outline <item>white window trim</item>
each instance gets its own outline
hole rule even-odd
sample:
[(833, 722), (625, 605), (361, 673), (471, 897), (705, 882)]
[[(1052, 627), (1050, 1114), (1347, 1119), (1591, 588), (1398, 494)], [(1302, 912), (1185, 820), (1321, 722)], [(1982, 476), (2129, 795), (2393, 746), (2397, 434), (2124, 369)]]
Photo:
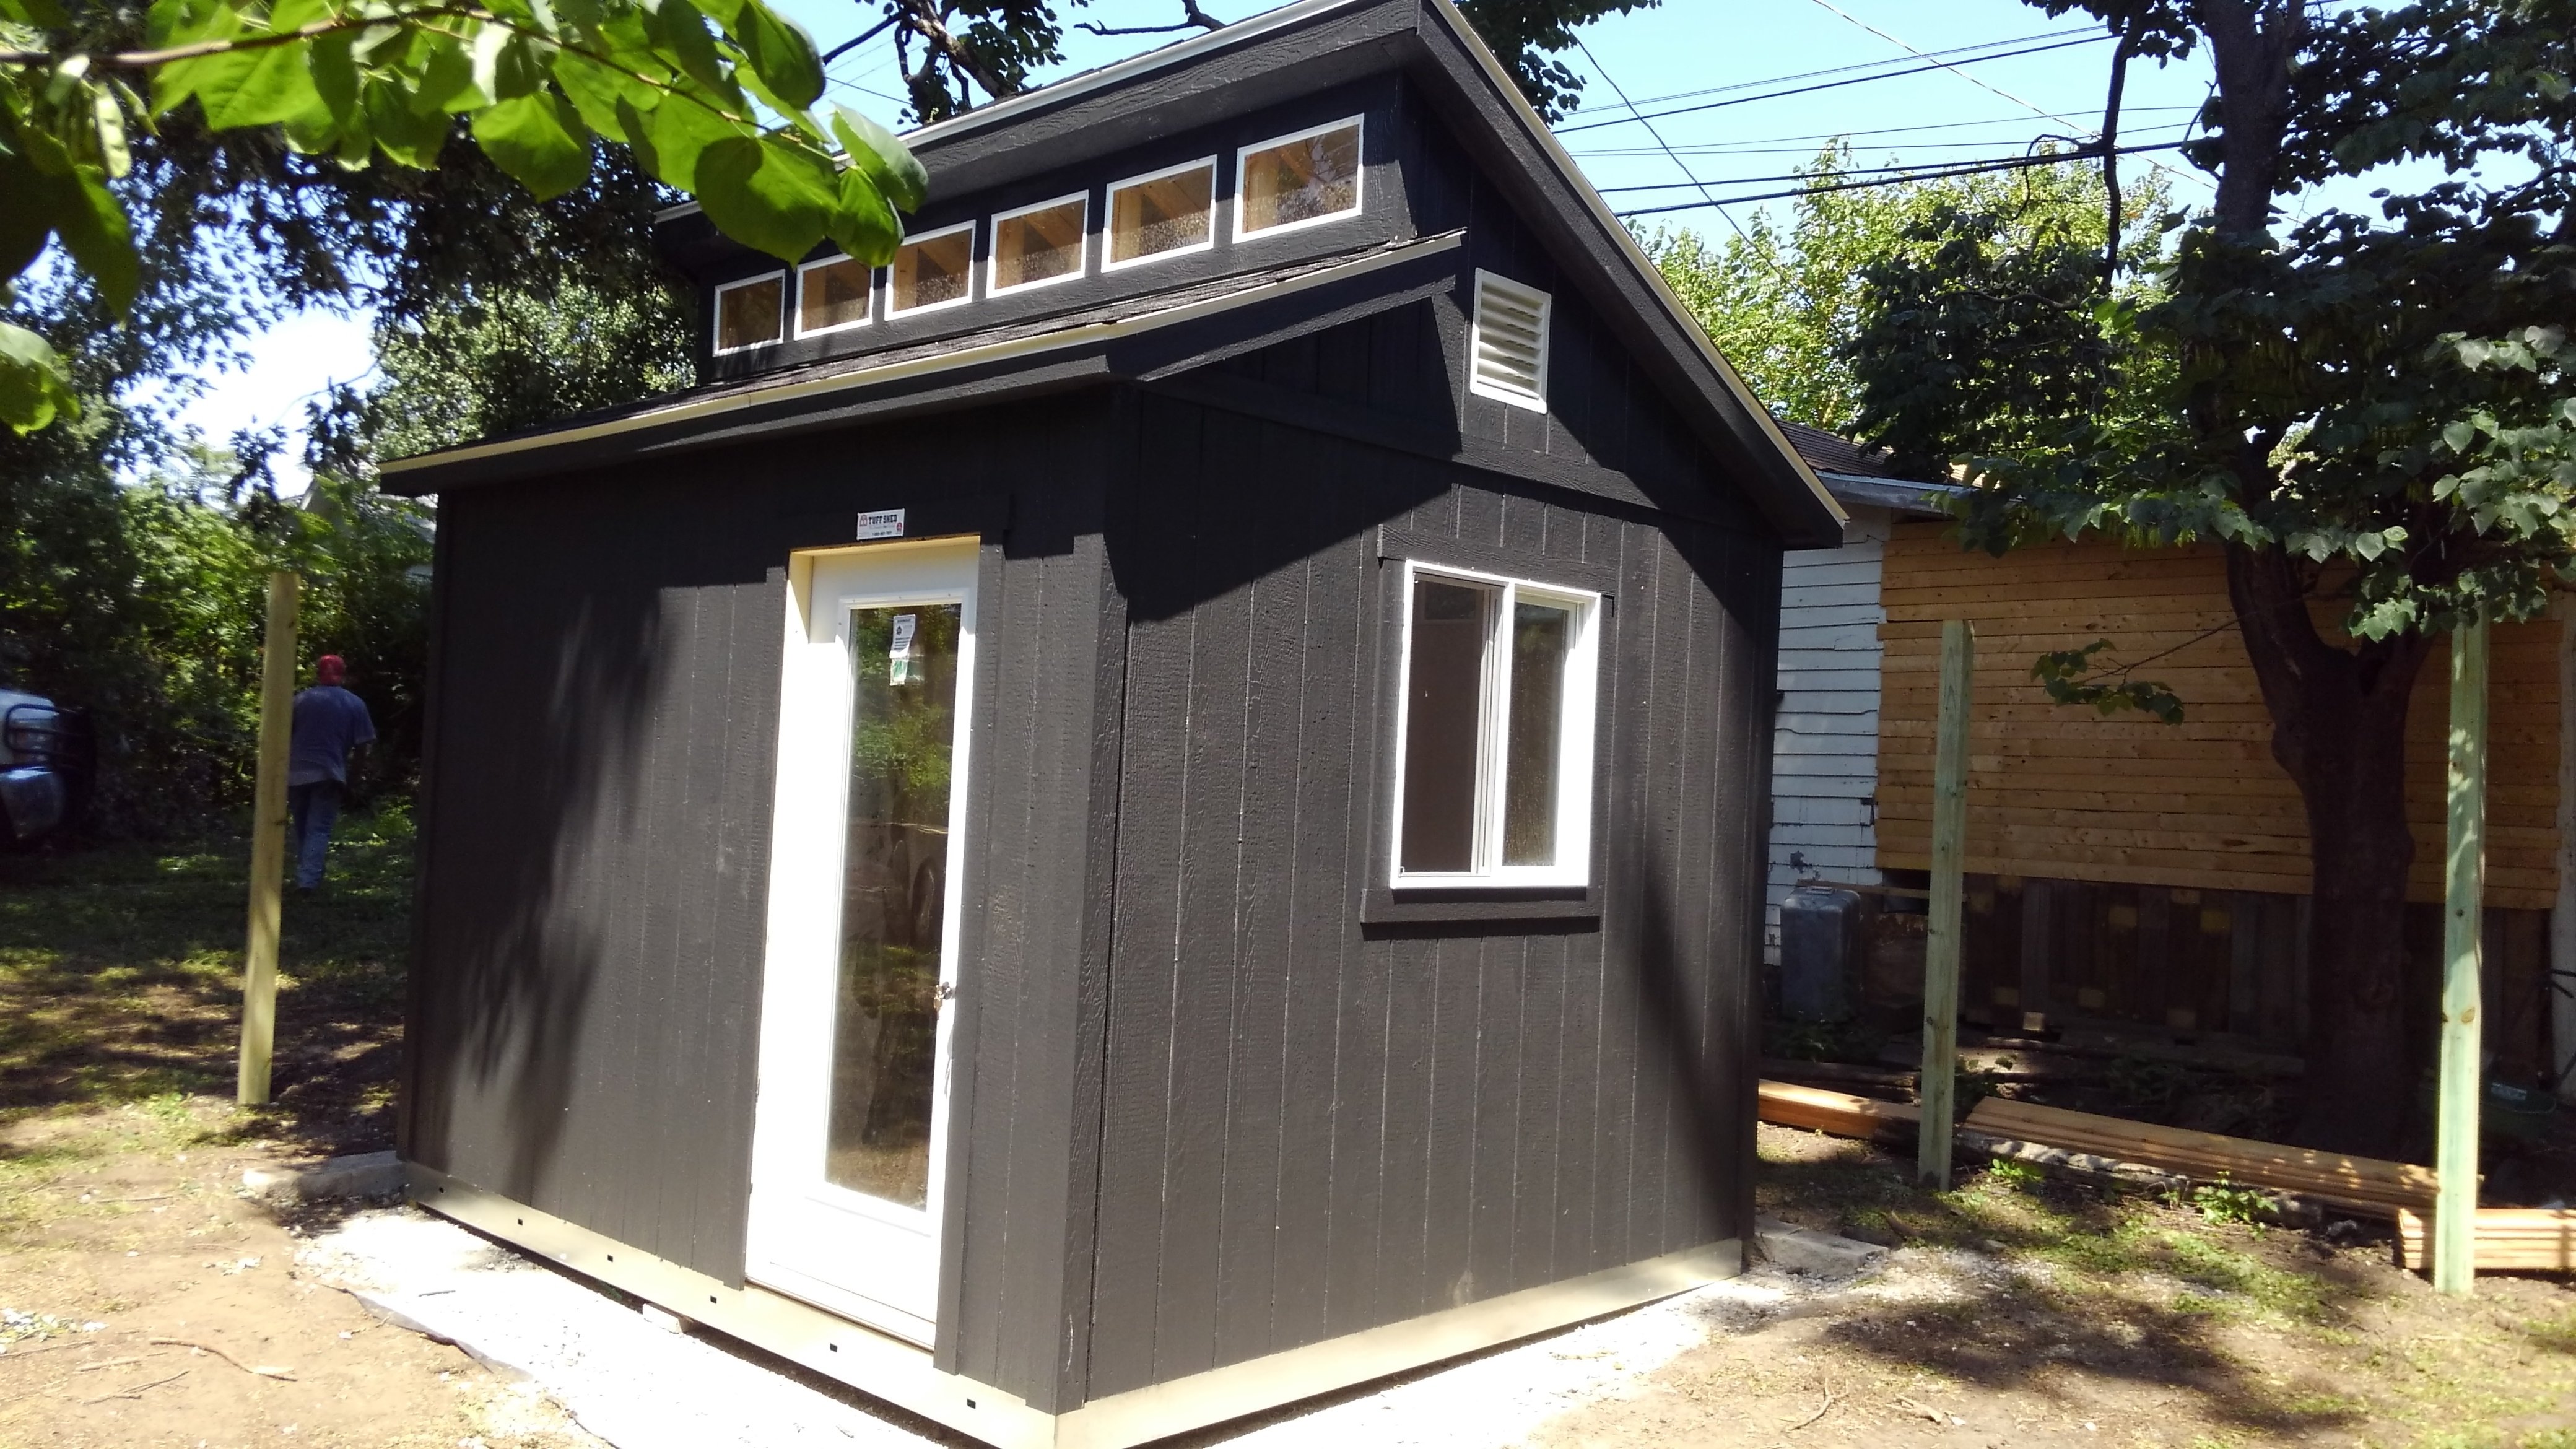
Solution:
[[(1387, 866), (1390, 889), (1489, 889), (1576, 888), (1589, 886), (1593, 782), (1598, 719), (1599, 637), (1603, 598), (1600, 592), (1409, 560), (1403, 561), (1399, 600), (1402, 622), (1398, 647), (1397, 709)], [(1407, 872), (1401, 867), (1415, 580), (1422, 576), (1484, 585), (1501, 590), (1487, 647), (1491, 650), (1478, 751), (1477, 869), (1467, 872)], [(1575, 636), (1568, 651), (1559, 738), (1556, 863), (1548, 866), (1501, 866), (1505, 774), (1499, 761), (1510, 686), (1511, 656), (1503, 638), (1514, 602), (1525, 593), (1535, 601), (1574, 608)]]
[[(1366, 200), (1366, 134), (1364, 112), (1237, 148), (1234, 171), (1233, 237), (1237, 243), (1279, 235), (1353, 218), (1363, 213)], [(1248, 232), (1245, 228), (1244, 162), (1254, 153), (1346, 128), (1359, 129), (1360, 168), (1354, 177), (1354, 203), (1349, 209)]]
[[(722, 356), (754, 351), (764, 347), (775, 346), (788, 336), (789, 320), (785, 314), (792, 303), (786, 283), (787, 272), (781, 269), (742, 278), (718, 285), (714, 292), (715, 305), (711, 325), (711, 344), (713, 356)], [(766, 340), (729, 348), (714, 344), (722, 335), (724, 300), (727, 293), (769, 281), (779, 281), (781, 294), (781, 312), (777, 334)]]
[[(1090, 192), (1086, 190), (993, 214), (989, 219), (991, 241), (987, 263), (986, 295), (993, 296), (1023, 292), (1079, 280), (1089, 274), (1092, 232), (1089, 208)], [(1002, 284), (999, 273), (1001, 226), (1005, 221), (1067, 205), (1080, 204), (1082, 213), (1078, 244), (1080, 258), (1075, 268), (1059, 275), (1007, 285)]]
[(967, 233), (969, 248), (969, 265), (966, 273), (967, 287), (961, 296), (943, 301), (905, 308), (897, 308), (893, 264), (891, 260), (884, 269), (886, 298), (885, 315), (889, 322), (897, 318), (910, 318), (928, 313), (967, 305), (976, 300), (975, 271), (971, 257), (976, 221), (969, 220), (931, 231), (903, 237), (897, 247), (934, 241), (959, 232)]
[[(1214, 154), (1192, 161), (1133, 176), (1109, 184), (1104, 190), (1100, 253), (1102, 270), (1107, 273), (1210, 250), (1215, 247), (1219, 198), (1217, 167), (1218, 157)], [(1115, 202), (1119, 191), (1151, 182), (1201, 169), (1209, 171), (1209, 197), (1207, 237), (1193, 245), (1162, 250), (1119, 261), (1114, 255)]]
[(843, 263), (854, 263), (855, 259), (837, 254), (803, 263), (797, 269), (795, 293), (788, 303), (790, 334), (799, 339), (852, 330), (869, 324), (875, 319), (878, 286), (876, 268), (863, 268), (867, 276), (868, 306), (858, 320), (808, 330), (802, 324), (807, 273), (823, 267)]
[[(1471, 329), (1468, 354), (1470, 393), (1531, 411), (1548, 412), (1547, 400), (1553, 303), (1552, 293), (1480, 268), (1475, 273), (1475, 289), (1470, 315)], [(1475, 363), (1482, 350), (1482, 315), (1489, 282), (1538, 299), (1537, 394), (1535, 398), (1485, 383)]]

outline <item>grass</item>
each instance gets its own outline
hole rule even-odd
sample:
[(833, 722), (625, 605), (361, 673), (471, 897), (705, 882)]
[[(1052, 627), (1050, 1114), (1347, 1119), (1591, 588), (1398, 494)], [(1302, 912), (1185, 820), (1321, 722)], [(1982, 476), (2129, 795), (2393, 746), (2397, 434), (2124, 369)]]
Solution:
[[(201, 1131), (199, 1101), (232, 1095), (246, 903), (247, 841), (221, 839), (178, 847), (123, 845), (78, 852), (0, 856), (0, 1125), (131, 1107), (169, 1126)], [(330, 881), (316, 898), (288, 897), (283, 923), (274, 1106), (231, 1123), (239, 1133), (292, 1138), (321, 1151), (389, 1138), (392, 1079), (407, 954), (413, 834), (407, 813), (391, 809), (344, 818), (335, 840)]]

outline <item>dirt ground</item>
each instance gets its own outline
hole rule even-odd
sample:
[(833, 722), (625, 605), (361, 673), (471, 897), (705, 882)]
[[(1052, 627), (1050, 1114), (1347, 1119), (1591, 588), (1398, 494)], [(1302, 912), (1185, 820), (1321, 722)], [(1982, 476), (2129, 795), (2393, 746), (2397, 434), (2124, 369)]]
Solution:
[(1760, 1209), (1800, 1224), (1901, 1245), (1879, 1280), (1714, 1341), (1652, 1375), (1635, 1395), (1593, 1405), (1554, 1424), (1540, 1441), (1551, 1446), (1991, 1446), (2387, 1446), (2391, 1449), (2576, 1449), (2576, 1288), (2563, 1280), (2488, 1275), (2468, 1302), (2445, 1299), (2393, 1264), (2386, 1230), (2329, 1218), (2316, 1231), (2244, 1221), (2248, 1199), (2209, 1193), (2198, 1206), (2037, 1179), (2025, 1172), (1973, 1170), (1947, 1195), (1909, 1187), (1910, 1166), (1866, 1145), (1764, 1125)]
[(45, 1446), (427, 1445), (543, 1449), (596, 1444), (539, 1395), (499, 1381), (458, 1350), (379, 1324), (347, 1295), (297, 1280), (296, 1240), (315, 1223), (239, 1197), (244, 1169), (389, 1146), (409, 889), (410, 831), (399, 815), (344, 826), (327, 892), (287, 903), (274, 1107), (244, 1114), (231, 1107), (244, 869), (238, 842), (192, 851), (107, 850), (67, 856), (0, 857), (0, 1449)]
[[(409, 894), (410, 830), (399, 816), (353, 821), (324, 896), (288, 904), (275, 1106), (243, 1114), (230, 1106), (241, 913), (241, 847), (0, 858), (0, 1446), (440, 1445), (469, 1449), (565, 1449), (596, 1444), (537, 1393), (501, 1382), (455, 1349), (379, 1324), (345, 1294), (296, 1277), (295, 1245), (327, 1219), (276, 1211), (238, 1195), (244, 1168), (389, 1146)], [(1973, 1169), (1946, 1195), (1911, 1188), (1904, 1165), (1868, 1146), (1765, 1125), (1758, 1192), (1763, 1212), (1898, 1248), (1879, 1277), (1740, 1323), (1611, 1399), (1576, 1409), (1533, 1437), (1553, 1449), (1581, 1446), (2165, 1446), (2174, 1449), (2371, 1445), (2386, 1449), (2576, 1449), (2576, 1283), (2487, 1277), (2469, 1302), (2447, 1301), (2392, 1265), (2383, 1228), (2267, 1224), (2243, 1194), (2173, 1202), (2042, 1180), (2021, 1169)]]

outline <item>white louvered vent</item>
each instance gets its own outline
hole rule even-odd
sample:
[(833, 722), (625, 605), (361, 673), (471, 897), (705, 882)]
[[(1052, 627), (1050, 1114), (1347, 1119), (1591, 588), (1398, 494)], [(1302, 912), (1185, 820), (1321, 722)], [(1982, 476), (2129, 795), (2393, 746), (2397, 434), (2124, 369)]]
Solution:
[(1549, 295), (1479, 269), (1471, 341), (1473, 357), (1471, 392), (1518, 406), (1545, 412)]

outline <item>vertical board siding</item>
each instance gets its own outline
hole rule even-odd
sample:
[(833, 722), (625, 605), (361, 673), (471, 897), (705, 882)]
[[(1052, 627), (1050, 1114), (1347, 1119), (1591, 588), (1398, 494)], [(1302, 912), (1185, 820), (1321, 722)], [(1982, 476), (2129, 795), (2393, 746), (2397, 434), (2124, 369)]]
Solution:
[[(1104, 736), (1114, 746), (1126, 632), (1109, 579), (1098, 510), (1105, 429), (1094, 402), (1014, 408), (963, 434), (946, 425), (898, 425), (729, 453), (726, 488), (709, 489), (706, 463), (685, 461), (451, 494), (442, 500), (438, 667), (430, 701), (441, 761), (429, 785), (402, 1144), (410, 1158), (715, 1277), (741, 1280), (753, 1115), (785, 568), (792, 550), (845, 543), (856, 509), (904, 504), (942, 533), (1009, 516), (984, 551), (977, 712), (965, 853), (959, 1043), (949, 1180), (954, 1263), (943, 1301), (942, 1361), (1044, 1406), (1060, 1395), (1087, 1304), (1101, 977), (1107, 938), (1106, 840), (1093, 841), (1118, 771), (1092, 776)], [(851, 482), (853, 452), (911, 494)], [(1008, 511), (976, 501), (1017, 493)]]
[[(2232, 620), (2221, 553), (2211, 546), (2131, 551), (2100, 542), (2039, 544), (1999, 559), (1962, 551), (1941, 522), (1897, 524), (1884, 551), (1885, 675), (1879, 757), (1878, 865), (1890, 869), (1928, 869), (1931, 756), (1940, 620), (1966, 616), (1980, 631), (1969, 801), (1969, 870), (2215, 890), (2306, 891), (2309, 883), (2306, 818), (2295, 786), (2270, 755), (2271, 722)], [(2496, 627), (2493, 650), (2488, 903), (2514, 909), (2549, 909), (2557, 893), (2558, 619)], [(2438, 644), (2419, 674), (2408, 717), (2408, 817), (2417, 845), (2408, 896), (2423, 903), (2441, 899), (2448, 651)], [(2037, 655), (2111, 639), (2114, 663), (2147, 662), (2140, 676), (2168, 684), (2186, 705), (2181, 725), (2054, 705), (2029, 675)]]
[[(1136, 477), (1113, 484), (1109, 551), (1129, 613), (1095, 1266), (1084, 1396), (1100, 1396), (1744, 1232), (1748, 1200), (1735, 1080), (1749, 1067), (1740, 1002), (1758, 940), (1754, 813), (1778, 574), (1774, 546), (1694, 526), (1633, 523), (1473, 485), (1478, 475), (1149, 394), (1139, 395)], [(1359, 926), (1386, 739), (1389, 569), (1375, 555), (1377, 523), (1511, 549), (1541, 578), (1549, 555), (1613, 564), (1621, 581), (1603, 654), (1609, 902), (1600, 923), (1487, 923), (1384, 930)]]
[(1777, 674), (1764, 930), (1765, 958), (1778, 961), (1780, 903), (1802, 878), (1879, 885), (1875, 827), (1882, 654), (1877, 628), (1887, 617), (1880, 596), (1882, 555), (1891, 519), (1884, 509), (1856, 508), (1841, 549), (1785, 555), (1781, 593), (1781, 641)]

